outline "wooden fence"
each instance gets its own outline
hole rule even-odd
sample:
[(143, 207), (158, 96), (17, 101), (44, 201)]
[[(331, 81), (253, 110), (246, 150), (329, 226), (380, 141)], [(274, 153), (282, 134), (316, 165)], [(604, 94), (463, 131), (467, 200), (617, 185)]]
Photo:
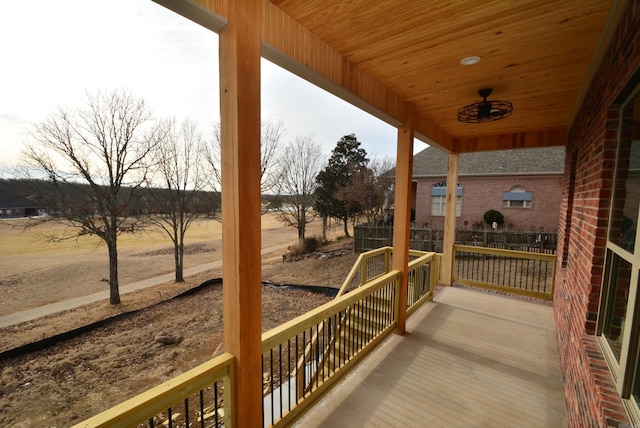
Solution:
[[(500, 230), (496, 231), (490, 230), (456, 230), (455, 244), (540, 253), (547, 254), (555, 254), (557, 245), (557, 232), (518, 231)], [(365, 224), (354, 227), (354, 250), (358, 252), (364, 252), (383, 247), (393, 245), (393, 227)], [(442, 229), (412, 228), (410, 234), (410, 248), (421, 251), (442, 253), (444, 231)]]

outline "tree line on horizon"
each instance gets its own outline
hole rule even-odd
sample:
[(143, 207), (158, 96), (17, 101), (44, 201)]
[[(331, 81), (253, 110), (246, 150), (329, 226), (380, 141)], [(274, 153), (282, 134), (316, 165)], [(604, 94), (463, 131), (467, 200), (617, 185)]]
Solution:
[[(221, 137), (219, 124), (215, 125), (209, 140), (199, 132), (197, 124), (187, 119), (178, 124), (174, 118), (155, 120), (143, 99), (137, 99), (124, 89), (110, 92), (87, 93), (87, 105), (71, 109), (60, 108), (35, 127), (22, 155), (24, 161), (17, 179), (11, 180), (16, 193), (39, 203), (52, 215), (30, 219), (27, 228), (48, 221), (63, 223), (73, 230), (73, 234), (46, 236), (51, 241), (74, 238), (86, 234), (97, 236), (108, 248), (110, 304), (120, 304), (118, 274), (118, 235), (124, 232), (135, 232), (151, 225), (161, 228), (174, 244), (175, 282), (183, 281), (185, 236), (194, 219), (205, 216), (220, 220), (221, 161), (220, 157)], [(319, 144), (310, 136), (298, 136), (286, 143), (283, 121), (266, 121), (261, 123), (261, 188), (264, 212), (273, 211), (282, 223), (297, 230), (300, 242), (305, 239), (306, 225), (319, 216), (325, 225), (328, 218), (333, 217), (343, 221), (345, 235), (349, 236), (347, 222), (358, 214), (366, 214), (371, 220), (389, 206), (393, 189), (392, 178), (382, 174), (394, 166), (390, 160), (371, 161), (353, 133), (339, 139), (327, 162), (323, 157)]]

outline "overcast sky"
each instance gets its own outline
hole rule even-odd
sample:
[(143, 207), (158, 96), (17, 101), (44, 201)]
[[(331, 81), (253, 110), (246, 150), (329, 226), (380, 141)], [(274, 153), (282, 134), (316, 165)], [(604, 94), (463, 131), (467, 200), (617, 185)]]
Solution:
[[(219, 121), (218, 35), (148, 0), (30, 0), (30, 1), (0, 1), (0, 53), (2, 58), (0, 70), (0, 165), (17, 163), (22, 146), (27, 139), (30, 126), (43, 120), (59, 106), (68, 107), (82, 106), (86, 99), (85, 91), (128, 89), (136, 97), (145, 99), (156, 117), (176, 117), (179, 121), (186, 117), (198, 121), (202, 133), (209, 133), (212, 124)], [(343, 135), (354, 133), (369, 155), (378, 157), (395, 156), (397, 129), (262, 59), (262, 119), (282, 120), (286, 129), (286, 140), (312, 134), (327, 156)], [(416, 141), (416, 151), (427, 147)]]

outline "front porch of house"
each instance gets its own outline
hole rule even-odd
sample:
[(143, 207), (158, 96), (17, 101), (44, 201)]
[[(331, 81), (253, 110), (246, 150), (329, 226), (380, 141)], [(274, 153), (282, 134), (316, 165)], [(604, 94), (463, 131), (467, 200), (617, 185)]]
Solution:
[[(585, 350), (580, 341), (584, 328), (585, 302), (596, 303), (581, 289), (583, 280), (600, 269), (604, 253), (607, 209), (589, 205), (610, 192), (613, 160), (610, 138), (616, 110), (606, 111), (604, 106), (615, 107), (637, 67), (637, 56), (631, 48), (637, 38), (638, 2), (566, 1), (550, 10), (535, 2), (495, 2), (491, 8), (460, 1), (460, 11), (445, 3), (406, 2), (376, 5), (338, 0), (325, 2), (263, 1), (252, 2), (155, 0), (220, 34), (221, 125), (223, 174), (225, 354), (77, 426), (133, 426), (147, 419), (149, 425), (251, 427), (275, 425), (360, 426), (594, 426), (608, 420), (602, 406), (608, 405), (587, 363), (575, 370), (565, 364), (566, 398), (563, 390), (557, 346), (563, 347), (562, 355), (584, 362)], [(384, 272), (366, 280), (340, 298), (274, 331), (261, 335), (260, 308), (260, 184), (260, 57), (280, 65), (397, 127), (393, 258), (385, 262)], [(455, 288), (444, 288), (431, 303), (434, 272), (440, 273), (439, 283), (449, 285), (460, 272), (454, 269), (456, 252), (471, 253), (473, 248), (455, 248), (456, 195), (460, 153), (567, 145), (574, 147), (574, 158), (567, 158), (558, 265), (568, 265), (568, 282), (558, 293), (556, 314), (566, 309), (566, 326), (560, 325), (557, 343), (551, 305)], [(414, 139), (448, 152), (442, 256), (426, 255), (421, 268), (409, 255)], [(479, 89), (494, 86), (518, 107), (510, 119), (496, 123), (478, 115), (475, 123), (460, 124), (456, 113)], [(515, 284), (509, 273), (523, 267), (515, 262), (498, 269), (477, 270), (471, 263), (469, 282), (485, 282), (485, 274)], [(488, 54), (476, 69), (463, 66), (471, 46)], [(523, 294), (541, 293), (553, 296), (553, 287), (532, 288), (519, 274), (517, 284), (525, 284)], [(463, 256), (471, 262), (487, 259), (484, 254)], [(555, 266), (537, 276), (555, 278)], [(271, 396), (271, 408), (260, 411), (266, 396)], [(625, 421), (624, 411), (614, 412), (612, 420)], [(637, 353), (627, 359), (630, 373)], [(351, 371), (346, 382), (337, 374)], [(574, 404), (593, 403), (588, 410)], [(315, 397), (327, 394), (317, 406)], [(607, 51), (612, 39), (616, 50)], [(568, 402), (565, 424), (564, 399)]]
[[(527, 281), (500, 283), (501, 276), (470, 281), (473, 286), (510, 293), (518, 296), (447, 286), (438, 286), (442, 255), (411, 250), (407, 288), (400, 285), (398, 271), (389, 269), (394, 255), (392, 248), (386, 247), (361, 254), (335, 299), (262, 335), (262, 376), (263, 404), (256, 411), (262, 414), (263, 426), (360, 426), (426, 426), (483, 426), (499, 426), (508, 423), (545, 427), (564, 426), (563, 387), (551, 304), (531, 297), (545, 298), (539, 290), (553, 289), (553, 275), (541, 274), (548, 271), (547, 265), (555, 265), (555, 255), (527, 266)], [(236, 357), (228, 352), (140, 395), (81, 423), (78, 427), (134, 426), (147, 420), (148, 426), (211, 426), (237, 426), (237, 405), (233, 392), (238, 386), (234, 371)], [(474, 248), (485, 253), (459, 255), (455, 265), (466, 265), (471, 256), (474, 260), (474, 273), (491, 272), (503, 265), (508, 254), (514, 262), (526, 258), (533, 263), (539, 254)], [(404, 307), (408, 317), (404, 335), (393, 335)], [(401, 303), (400, 294), (406, 294), (406, 300)]]
[(372, 426), (400, 426), (409, 427), (442, 426), (454, 427), (485, 426), (558, 427), (566, 426), (564, 418), (563, 387), (551, 304), (457, 287), (446, 287), (439, 290), (434, 298), (408, 319), (406, 336), (392, 335), (297, 423), (297, 427)]

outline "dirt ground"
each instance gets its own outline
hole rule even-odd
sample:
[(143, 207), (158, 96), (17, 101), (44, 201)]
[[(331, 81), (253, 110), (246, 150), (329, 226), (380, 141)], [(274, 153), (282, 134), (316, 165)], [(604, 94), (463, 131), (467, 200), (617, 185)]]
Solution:
[[(123, 303), (115, 307), (103, 301), (0, 330), (0, 352), (4, 351), (126, 312), (138, 311), (77, 337), (63, 341), (43, 350), (0, 360), (0, 426), (25, 427), (67, 427), (179, 374), (222, 352), (222, 287), (214, 284), (188, 296), (171, 299), (182, 292), (221, 275), (220, 270), (212, 270), (195, 276), (180, 284), (170, 283), (123, 295)], [(3, 294), (2, 314), (71, 296), (81, 287), (82, 292), (92, 292), (106, 286), (101, 271), (106, 268), (104, 249), (95, 246), (95, 242), (81, 242), (65, 247), (50, 248), (22, 236), (15, 238), (15, 229), (4, 227), (0, 231), (3, 243), (13, 243), (13, 251), (0, 250), (0, 289)], [(345, 255), (334, 257), (308, 258), (300, 261), (283, 263), (281, 252), (263, 255), (263, 279), (276, 283), (290, 283), (339, 287), (358, 256), (349, 251), (351, 240), (335, 240), (319, 250), (326, 253), (346, 247)], [(171, 254), (167, 255), (167, 243), (157, 236), (124, 238), (121, 249), (124, 283), (171, 271)], [(281, 289), (265, 286), (262, 293), (263, 332), (330, 300), (321, 294)], [(199, 224), (189, 243), (191, 250), (186, 258), (187, 268), (220, 257), (220, 242), (215, 237), (220, 224)], [(295, 241), (295, 232), (283, 228), (272, 219), (263, 219), (263, 247)], [(178, 344), (160, 345), (154, 339), (160, 332), (182, 338)]]

